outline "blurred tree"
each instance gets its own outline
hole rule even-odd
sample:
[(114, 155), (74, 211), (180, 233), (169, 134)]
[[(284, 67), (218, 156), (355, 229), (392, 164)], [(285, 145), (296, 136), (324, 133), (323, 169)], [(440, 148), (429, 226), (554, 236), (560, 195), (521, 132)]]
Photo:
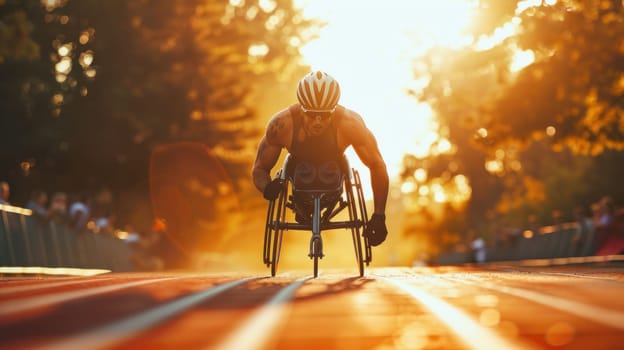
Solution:
[[(118, 195), (128, 192), (148, 194), (148, 174), (150, 153), (155, 146), (184, 141), (197, 141), (210, 146), (229, 172), (235, 185), (247, 177), (260, 127), (256, 111), (260, 102), (250, 97), (263, 95), (259, 84), (272, 79), (278, 85), (295, 78), (288, 74), (298, 68), (299, 47), (314, 36), (313, 22), (305, 20), (290, 0), (250, 2), (221, 0), (160, 1), (138, 0), (95, 0), (19, 1), (5, 0), (0, 3), (3, 36), (9, 27), (32, 28), (30, 39), (38, 49), (39, 55), (20, 56), (16, 45), (0, 44), (2, 80), (1, 85), (2, 145), (0, 177), (8, 177), (26, 193), (32, 186), (71, 191), (109, 187)], [(8, 15), (18, 18), (10, 23)]]
[[(537, 211), (546, 220), (548, 211), (567, 208), (605, 193), (606, 188), (587, 181), (598, 172), (605, 178), (600, 182), (616, 183), (623, 165), (607, 164), (602, 158), (617, 159), (624, 148), (624, 125), (622, 117), (624, 106), (624, 13), (621, 0), (500, 1), (496, 0), (480, 0), (475, 8), (475, 19), (469, 33), (474, 39), (471, 45), (457, 49), (439, 47), (432, 50), (415, 65), (429, 83), (422, 91), (413, 91), (415, 97), (430, 104), (436, 112), (447, 138), (455, 146), (452, 154), (430, 156), (417, 162), (405, 162), (405, 181), (413, 177), (415, 163), (430, 165), (442, 163), (437, 168), (450, 169), (467, 177), (472, 191), (467, 206), (466, 227), (479, 227), (478, 221), (501, 214), (513, 216), (516, 224), (521, 224), (528, 212)], [(605, 157), (595, 157), (606, 152)]]
[[(453, 121), (460, 120), (475, 132), (482, 127), (487, 133), (480, 141), (489, 150), (513, 140), (525, 143), (548, 136), (556, 147), (568, 146), (578, 153), (597, 154), (606, 149), (624, 150), (624, 128), (619, 117), (622, 113), (624, 88), (624, 54), (621, 48), (624, 43), (624, 14), (621, 1), (607, 0), (541, 2), (539, 6), (526, 6), (524, 1), (503, 2), (483, 0), (479, 4), (480, 17), (489, 17), (495, 15), (504, 21), (502, 25), (485, 27), (490, 30), (489, 37), (476, 37), (473, 46), (456, 50), (435, 49), (423, 62), (431, 73), (430, 83), (418, 97), (439, 106), (451, 103), (453, 107), (448, 108)], [(482, 24), (476, 28), (475, 34), (487, 33)], [(507, 6), (516, 2), (519, 6)]]
[(42, 181), (50, 176), (49, 169), (56, 167), (56, 158), (65, 151), (67, 144), (64, 140), (62, 127), (59, 122), (60, 107), (72, 100), (72, 91), (78, 91), (80, 85), (81, 69), (75, 69), (75, 65), (70, 58), (77, 53), (65, 38), (69, 27), (69, 17), (55, 11), (65, 2), (60, 0), (44, 2), (33, 0), (5, 0), (0, 3), (0, 74), (0, 127), (2, 133), (0, 140), (0, 175), (10, 181), (16, 190), (13, 194), (15, 203), (23, 203), (28, 197), (29, 183), (36, 182), (38, 186), (42, 186)]
[(17, 6), (21, 1), (12, 1), (2, 0), (0, 3), (0, 63), (10, 60), (33, 60), (39, 58), (40, 50), (39, 45), (35, 42), (31, 36), (33, 29), (33, 24), (29, 19), (27, 13), (22, 7), (31, 7), (36, 3), (33, 1)]

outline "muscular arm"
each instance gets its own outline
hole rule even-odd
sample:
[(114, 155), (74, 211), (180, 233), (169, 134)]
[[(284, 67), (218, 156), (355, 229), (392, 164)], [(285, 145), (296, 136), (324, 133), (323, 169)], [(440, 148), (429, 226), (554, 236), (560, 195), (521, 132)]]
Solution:
[(256, 158), (252, 171), (252, 177), (254, 184), (259, 191), (263, 192), (266, 186), (271, 180), (270, 171), (276, 163), (279, 157), (282, 148), (276, 146), (270, 145), (267, 141), (265, 136), (260, 141)]
[(349, 129), (349, 133), (352, 137), (352, 145), (361, 161), (369, 168), (374, 201), (374, 213), (384, 214), (389, 190), (389, 177), (387, 171), (386, 165), (379, 150), (377, 142), (374, 136), (361, 119), (357, 118)]
[(266, 133), (260, 141), (255, 161), (252, 170), (252, 177), (255, 187), (261, 192), (263, 192), (268, 183), (271, 181), (270, 171), (275, 165), (281, 152), (283, 142), (282, 141), (285, 131), (285, 124), (282, 116), (276, 116), (271, 120), (267, 126)]

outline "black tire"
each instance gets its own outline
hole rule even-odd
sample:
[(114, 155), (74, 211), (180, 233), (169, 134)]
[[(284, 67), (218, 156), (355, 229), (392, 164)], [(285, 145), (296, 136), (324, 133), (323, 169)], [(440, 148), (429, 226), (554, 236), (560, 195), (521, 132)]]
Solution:
[(312, 245), (313, 243), (313, 272), (314, 278), (318, 277), (318, 263), (320, 252), (320, 240), (316, 239), (314, 239)]
[(281, 246), (281, 237), (283, 233), (283, 230), (279, 230), (274, 234), (273, 252), (271, 264), (271, 276), (274, 277), (276, 276), (279, 261)]
[(267, 216), (266, 220), (264, 237), (263, 250), (263, 263), (268, 267), (270, 266), (271, 260), (270, 261), (271, 255), (270, 245), (272, 238), (273, 234), (275, 231), (273, 227), (274, 210), (275, 208), (276, 200), (271, 200), (273, 201), (269, 201), (267, 212)]
[(314, 276), (315, 278), (318, 277), (318, 256), (315, 256), (314, 259)]
[(286, 200), (288, 188), (288, 182), (286, 181), (283, 186), (282, 190), (277, 198), (277, 202), (274, 214), (274, 218), (273, 222), (275, 223), (274, 229), (272, 249), (270, 249), (272, 252), (270, 263), (271, 269), (271, 276), (273, 277), (276, 275), (280, 257), (281, 249), (283, 238), (284, 229), (279, 227), (279, 225), (285, 222), (286, 208)]
[[(345, 183), (350, 221), (354, 222), (360, 220), (364, 221), (366, 220), (363, 213), (358, 214), (358, 209), (361, 209), (359, 195), (357, 203), (353, 192), (355, 187), (357, 191), (357, 184), (352, 183), (350, 177), (347, 177)], [(360, 278), (364, 276), (364, 265), (365, 261), (362, 249), (362, 238), (360, 234), (362, 226), (360, 226), (351, 228), (353, 244)], [(355, 179), (356, 172), (353, 170)]]
[(362, 252), (361, 238), (359, 234), (359, 229), (352, 228), (352, 234), (357, 266), (358, 264), (359, 277), (363, 277), (364, 275), (364, 261), (363, 257)]
[(363, 277), (364, 275), (364, 259), (362, 255), (361, 237), (360, 237), (359, 233), (359, 229), (354, 229), (355, 232), (353, 234), (355, 237), (357, 247), (356, 248), (356, 256), (358, 267), (359, 273), (359, 277)]
[[(353, 169), (354, 181), (354, 186), (356, 190), (357, 196), (357, 206), (359, 210), (361, 219), (363, 223), (362, 230), (367, 226), (368, 220), (368, 216), (366, 208), (365, 201), (360, 178), (359, 174), (357, 170)], [(367, 238), (363, 237), (365, 257), (363, 259), (367, 266), (369, 265), (372, 260), (372, 249), (369, 243)]]

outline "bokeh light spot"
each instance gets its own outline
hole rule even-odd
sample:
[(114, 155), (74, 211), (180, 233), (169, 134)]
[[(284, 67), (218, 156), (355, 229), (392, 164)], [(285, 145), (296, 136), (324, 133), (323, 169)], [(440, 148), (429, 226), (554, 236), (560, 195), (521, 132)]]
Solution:
[(489, 308), (491, 309), (486, 309), (481, 312), (480, 317), (479, 319), (481, 324), (485, 326), (489, 326), (490, 327), (498, 325), (500, 321), (500, 313), (498, 310)]
[(548, 344), (555, 346), (562, 346), (567, 344), (571, 342), (575, 335), (575, 330), (569, 323), (565, 322), (557, 322), (548, 328), (545, 335), (545, 339)]

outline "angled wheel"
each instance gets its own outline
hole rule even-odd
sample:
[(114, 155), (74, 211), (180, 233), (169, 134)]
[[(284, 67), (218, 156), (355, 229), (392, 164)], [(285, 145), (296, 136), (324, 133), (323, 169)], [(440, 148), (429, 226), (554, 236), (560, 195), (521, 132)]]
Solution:
[[(353, 169), (354, 183), (353, 185), (356, 192), (357, 200), (357, 208), (359, 211), (361, 220), (363, 221), (362, 230), (365, 228), (368, 222), (368, 217), (364, 195), (363, 193), (361, 180), (359, 174), (357, 170)], [(363, 239), (364, 243), (363, 247), (365, 255), (364, 260), (365, 264), (368, 266), (372, 260), (372, 251), (371, 246), (368, 241), (368, 238), (364, 237)]]
[(270, 227), (271, 234), (265, 236), (265, 240), (268, 240), (269, 248), (264, 252), (270, 255), (269, 263), (271, 270), (271, 276), (275, 276), (277, 272), (283, 238), (284, 229), (281, 225), (285, 223), (287, 194), (288, 192), (288, 181), (285, 181), (278, 197), (274, 202), (274, 207), (271, 214)]
[(273, 228), (274, 226), (273, 222), (275, 215), (275, 208), (277, 200), (269, 201), (268, 205), (264, 236), (263, 251), (263, 262), (268, 268), (271, 262), (271, 248), (270, 250), (273, 235), (275, 231)]
[[(351, 222), (356, 222), (360, 221), (364, 223), (366, 220), (365, 212), (362, 212), (362, 204), (363, 197), (357, 196), (354, 193), (355, 190), (357, 194), (359, 176), (355, 170), (352, 170), (355, 183), (353, 183), (350, 176), (347, 176), (345, 183), (348, 206), (349, 216)], [(363, 253), (362, 238), (360, 233), (364, 225), (358, 225), (351, 228), (354, 249), (360, 277), (364, 276), (364, 264), (368, 262)], [(366, 237), (364, 239), (366, 245)], [(359, 186), (359, 187), (361, 191), (361, 186)]]

